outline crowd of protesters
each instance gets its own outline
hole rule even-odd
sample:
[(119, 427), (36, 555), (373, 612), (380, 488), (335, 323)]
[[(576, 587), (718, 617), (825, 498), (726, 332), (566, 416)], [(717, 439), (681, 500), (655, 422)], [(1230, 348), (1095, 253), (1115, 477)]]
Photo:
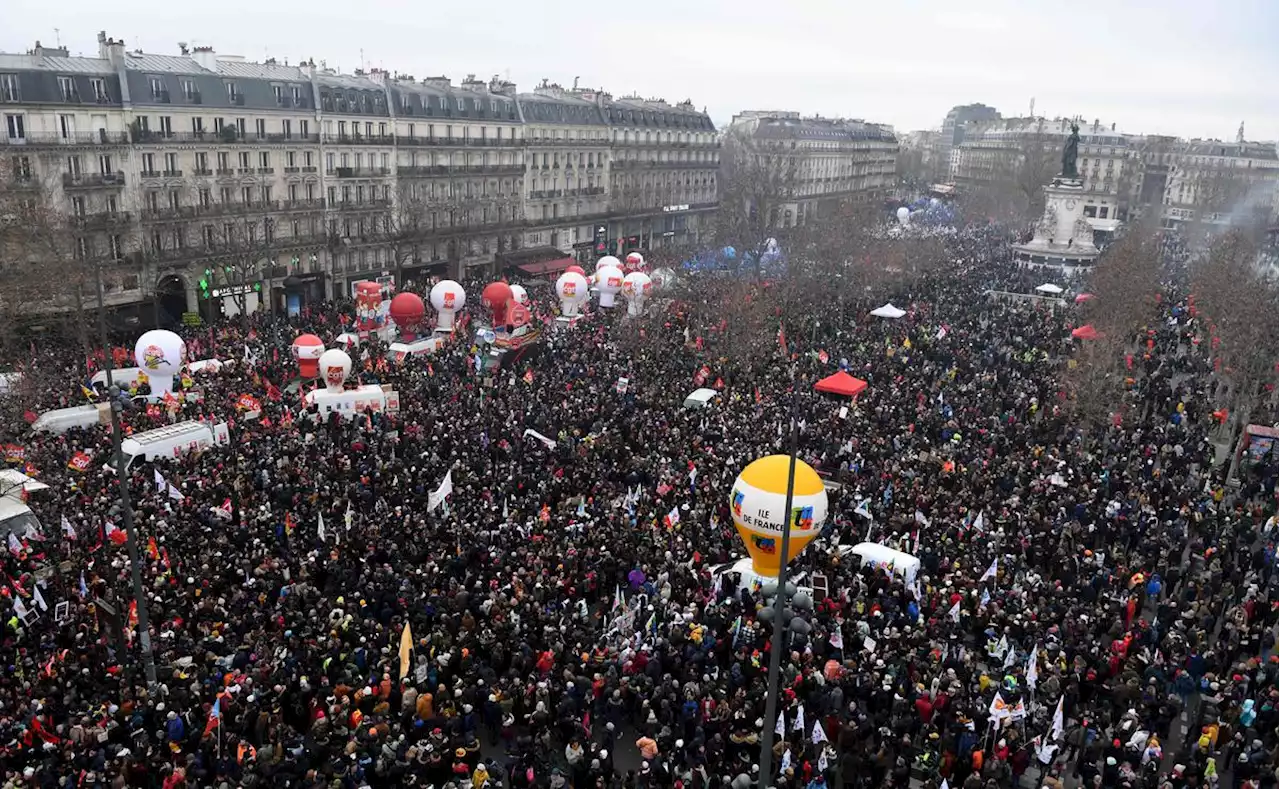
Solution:
[[(158, 681), (147, 686), (120, 509), (107, 427), (38, 435), (22, 424), (4, 426), (28, 473), (51, 488), (25, 497), (43, 525), (4, 552), (0, 760), (5, 786), (38, 787), (660, 787), (745, 789), (757, 783), (772, 628), (755, 617), (762, 595), (712, 571), (744, 553), (730, 520), (731, 481), (749, 461), (784, 450), (790, 414), (798, 416), (799, 454), (833, 482), (826, 533), (792, 565), (827, 582), (805, 634), (785, 637), (771, 787), (1136, 787), (1277, 786), (1277, 704), (1274, 456), (1233, 487), (1215, 450), (1211, 375), (1199, 324), (1176, 292), (1168, 292), (1136, 364), (1123, 418), (1092, 427), (1077, 420), (1060, 382), (1074, 350), (1072, 307), (984, 296), (988, 290), (1027, 292), (1044, 277), (1015, 269), (1003, 234), (976, 228), (946, 238), (950, 266), (884, 292), (846, 294), (826, 313), (780, 301), (750, 336), (736, 329), (770, 300), (772, 284), (749, 277), (693, 275), (653, 300), (648, 317), (592, 308), (571, 330), (545, 326), (541, 354), (510, 369), (477, 371), (471, 335), (485, 314), (473, 305), (469, 328), (437, 354), (396, 361), (377, 340), (352, 351), (360, 382), (395, 384), (400, 411), (324, 420), (307, 413), (288, 345), (305, 330), (332, 342), (351, 317), (350, 304), (313, 304), (292, 318), (257, 315), (184, 331), (191, 356), (234, 362), (189, 384), (201, 396), (122, 413), (130, 432), (189, 418), (231, 422), (230, 444), (128, 469), (134, 528)], [(83, 403), (84, 353), (72, 343), (33, 347), (29, 364), (66, 385), (21, 393), (30, 412)], [(843, 559), (834, 548), (868, 536), (921, 559), (917, 579)], [(869, 385), (855, 403), (813, 392), (812, 383), (842, 365)], [(681, 407), (696, 378), (721, 393), (706, 409)], [(550, 288), (528, 287), (540, 320), (555, 309)], [(888, 297), (908, 312), (898, 321), (868, 316)], [(447, 473), (454, 489), (441, 507), (428, 503)], [(261, 402), (256, 419), (234, 407), (246, 393)], [(93, 458), (84, 472), (67, 466), (78, 452)]]

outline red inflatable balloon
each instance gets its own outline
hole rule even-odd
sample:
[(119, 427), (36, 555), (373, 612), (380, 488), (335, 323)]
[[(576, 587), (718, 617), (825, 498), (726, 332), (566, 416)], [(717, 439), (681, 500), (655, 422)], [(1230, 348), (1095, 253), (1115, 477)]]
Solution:
[(425, 306), (421, 297), (411, 292), (402, 292), (393, 297), (390, 304), (390, 315), (405, 340), (415, 340), (417, 326), (421, 323), (425, 315)]
[(492, 323), (494, 327), (504, 325), (507, 321), (507, 311), (513, 296), (510, 286), (504, 282), (499, 281), (491, 283), (485, 287), (482, 293), (482, 302), (487, 309), (491, 310), (493, 317)]
[(565, 270), (566, 273), (576, 273), (580, 275), (586, 276), (585, 271), (583, 268), (577, 265), (569, 265)]

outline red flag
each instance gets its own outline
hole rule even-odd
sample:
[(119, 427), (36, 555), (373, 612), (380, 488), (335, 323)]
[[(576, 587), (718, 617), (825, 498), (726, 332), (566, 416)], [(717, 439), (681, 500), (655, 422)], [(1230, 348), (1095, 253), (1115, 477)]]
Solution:
[(532, 369), (528, 369), (523, 377), (524, 382), (530, 384), (534, 381), (534, 375)]
[(146, 549), (149, 557), (152, 561), (159, 560), (159, 551), (155, 536), (149, 537)]
[(784, 356), (788, 354), (788, 350), (783, 326), (780, 324), (778, 335), (778, 341), (781, 351)]
[(722, 378), (718, 377), (717, 378), (713, 385), (713, 388), (720, 390), (724, 388), (724, 383)]

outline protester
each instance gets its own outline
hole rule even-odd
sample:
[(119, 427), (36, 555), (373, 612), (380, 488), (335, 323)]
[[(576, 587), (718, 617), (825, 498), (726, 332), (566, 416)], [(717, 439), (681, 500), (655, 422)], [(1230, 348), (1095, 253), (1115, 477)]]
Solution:
[[(0, 678), (0, 761), (8, 786), (280, 786), (747, 787), (757, 783), (772, 630), (755, 616), (761, 590), (740, 589), (713, 569), (743, 554), (730, 514), (730, 484), (746, 463), (785, 450), (790, 414), (797, 416), (799, 455), (833, 481), (826, 535), (792, 563), (829, 591), (807, 615), (812, 629), (785, 642), (771, 786), (795, 787), (984, 786), (1123, 786), (1277, 785), (1277, 704), (1274, 456), (1250, 491), (1230, 492), (1210, 439), (1212, 373), (1171, 297), (1121, 426), (1082, 427), (1059, 392), (1072, 347), (1070, 308), (984, 296), (990, 290), (1027, 293), (1044, 278), (1014, 268), (1003, 232), (973, 227), (943, 237), (954, 268), (840, 301), (839, 320), (780, 301), (773, 321), (743, 338), (734, 304), (768, 301), (770, 286), (714, 274), (690, 276), (638, 319), (596, 308), (571, 329), (544, 328), (541, 356), (510, 369), (476, 371), (471, 336), (485, 318), (474, 297), (454, 342), (432, 356), (397, 361), (375, 340), (353, 351), (359, 382), (395, 384), (400, 411), (322, 420), (305, 408), (288, 344), (303, 330), (331, 341), (350, 324), (351, 304), (313, 305), (294, 317), (255, 315), (185, 332), (191, 356), (233, 363), (194, 378), (182, 403), (127, 407), (122, 418), (131, 432), (190, 418), (231, 423), (230, 444), (130, 468), (130, 494), (158, 684), (146, 687), (127, 552), (109, 532), (124, 528), (105, 426), (53, 435), (7, 426), (29, 472), (52, 488), (29, 499), (44, 528), (6, 554), (4, 676)], [(28, 363), (66, 385), (22, 393), (32, 413), (82, 401), (83, 352), (37, 344)], [(919, 556), (922, 574), (910, 585), (890, 570), (856, 567), (833, 547), (864, 541), (869, 538)], [(855, 404), (811, 391), (839, 363), (870, 384)], [(705, 409), (681, 408), (696, 376), (722, 395)], [(554, 311), (550, 290), (529, 285), (539, 323)], [(897, 321), (867, 315), (890, 297), (908, 313)], [(246, 393), (261, 404), (256, 419), (235, 407)], [(446, 476), (454, 487), (441, 506), (430, 506)], [(86, 472), (67, 467), (80, 451), (93, 457)]]

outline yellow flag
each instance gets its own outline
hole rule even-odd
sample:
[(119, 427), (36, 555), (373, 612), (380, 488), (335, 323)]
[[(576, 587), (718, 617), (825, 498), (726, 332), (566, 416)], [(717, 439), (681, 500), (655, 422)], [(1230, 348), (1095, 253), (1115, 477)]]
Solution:
[(409, 672), (410, 664), (410, 657), (413, 642), (412, 638), (411, 627), (407, 621), (402, 633), (399, 650), (400, 664), (400, 670), (399, 677), (403, 680)]

